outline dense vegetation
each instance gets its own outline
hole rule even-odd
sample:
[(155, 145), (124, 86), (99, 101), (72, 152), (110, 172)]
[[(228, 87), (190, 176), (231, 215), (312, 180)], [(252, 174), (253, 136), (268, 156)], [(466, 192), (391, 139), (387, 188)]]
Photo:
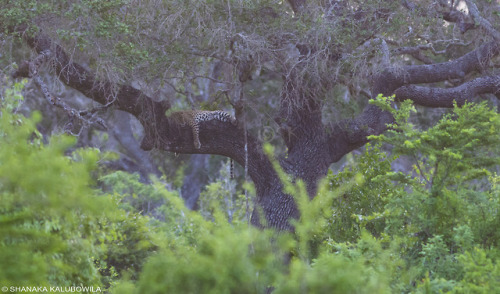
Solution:
[[(168, 190), (160, 180), (148, 185), (140, 183), (138, 177), (124, 172), (105, 172), (97, 163), (112, 154), (104, 154), (95, 149), (70, 149), (75, 140), (66, 136), (54, 136), (44, 143), (35, 127), (41, 116), (36, 112), (29, 119), (15, 112), (22, 100), (21, 83), (3, 88), (0, 127), (1, 251), (0, 284), (9, 286), (95, 286), (114, 293), (264, 293), (272, 288), (274, 293), (435, 293), (440, 291), (455, 293), (495, 293), (500, 287), (500, 234), (497, 229), (500, 222), (500, 178), (497, 174), (500, 155), (500, 115), (485, 104), (467, 104), (443, 116), (435, 126), (422, 131), (408, 121), (415, 107), (407, 101), (397, 110), (391, 108), (390, 99), (380, 97), (375, 103), (394, 113), (396, 122), (388, 133), (372, 138), (373, 144), (353, 160), (353, 164), (338, 174), (330, 174), (322, 183), (317, 196), (310, 201), (302, 181), (285, 183), (285, 189), (296, 199), (301, 211), (295, 234), (256, 229), (246, 223), (244, 201), (234, 201), (231, 212), (232, 222), (228, 223), (227, 192), (216, 181), (207, 189), (206, 208), (201, 212), (187, 211), (176, 191)], [(397, 156), (412, 156), (417, 160), (414, 169), (407, 172), (392, 172), (391, 163)], [(156, 209), (164, 219), (159, 220), (140, 213), (148, 198), (164, 203)], [(391, 154), (380, 147), (390, 142)], [(265, 151), (272, 157), (274, 150), (268, 146)], [(285, 173), (278, 171), (283, 180), (287, 181)]]
[[(500, 2), (491, 0), (254, 0), (0, 0), (0, 290), (7, 292), (206, 293), (500, 293), (500, 87)], [(217, 111), (216, 115), (198, 116), (198, 110)]]

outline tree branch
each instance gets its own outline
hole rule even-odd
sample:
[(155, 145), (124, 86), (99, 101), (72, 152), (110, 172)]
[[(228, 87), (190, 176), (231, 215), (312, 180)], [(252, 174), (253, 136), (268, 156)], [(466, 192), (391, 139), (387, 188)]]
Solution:
[(416, 104), (429, 107), (453, 107), (454, 100), (459, 106), (464, 104), (468, 100), (479, 94), (491, 93), (495, 94), (500, 93), (500, 75), (496, 76), (484, 76), (462, 84), (456, 87), (444, 89), (411, 85), (398, 88), (395, 93), (397, 101), (402, 101), (409, 99), (415, 102)]
[(487, 68), (491, 59), (500, 53), (500, 44), (496, 42), (489, 42), (457, 59), (447, 62), (428, 65), (413, 65), (400, 68), (388, 68), (377, 75), (374, 81), (372, 94), (374, 99), (380, 93), (387, 96), (392, 95), (396, 89), (404, 85), (415, 84), (433, 83), (453, 79), (462, 79), (468, 74), (472, 72), (481, 72)]
[[(439, 5), (446, 11), (438, 11), (439, 15), (443, 17), (443, 19), (449, 22), (458, 24), (461, 33), (463, 34), (469, 30), (475, 28), (475, 24), (467, 21), (468, 17), (466, 14), (458, 10), (454, 7), (449, 7), (448, 1), (440, 0)], [(417, 5), (410, 1), (406, 0), (402, 0), (402, 5), (409, 10), (413, 12), (417, 10)], [(427, 13), (420, 10), (419, 13), (428, 16)]]
[(50, 59), (52, 54), (50, 50), (43, 50), (37, 57), (30, 61), (23, 62), (18, 70), (12, 74), (13, 77), (29, 77), (33, 79), (35, 83), (41, 90), (44, 96), (49, 103), (64, 110), (71, 119), (76, 118), (87, 125), (95, 125), (101, 130), (107, 128), (105, 122), (100, 117), (94, 116), (94, 112), (79, 111), (70, 106), (61, 99), (53, 94), (52, 93), (38, 73), (41, 66)]
[(481, 16), (479, 12), (477, 7), (474, 2), (470, 0), (466, 0), (467, 5), (469, 10), (469, 12), (474, 21), (476, 21), (482, 29), (484, 29), (489, 35), (493, 37), (496, 42), (500, 42), (500, 32), (493, 27), (490, 22)]
[[(269, 173), (262, 173), (263, 170), (273, 170), (269, 160), (263, 153), (261, 144), (254, 138), (249, 135), (246, 141), (242, 129), (228, 122), (222, 122), (214, 120), (200, 123), (200, 140), (203, 144), (199, 150), (194, 147), (191, 127), (166, 117), (165, 113), (171, 107), (168, 101), (157, 102), (139, 90), (127, 85), (114, 85), (108, 81), (97, 81), (96, 76), (77, 63), (73, 62), (64, 51), (62, 47), (52, 42), (50, 38), (40, 33), (32, 37), (21, 33), (30, 47), (38, 53), (49, 50), (54, 53), (51, 57), (56, 74), (63, 83), (79, 91), (89, 98), (104, 105), (109, 104), (119, 110), (125, 111), (135, 116), (143, 126), (145, 135), (141, 144), (141, 148), (149, 150), (155, 147), (162, 150), (180, 153), (218, 154), (232, 158), (241, 165), (245, 165), (245, 142), (248, 142), (248, 165), (249, 175), (257, 186), (268, 182)], [(20, 68), (14, 75), (29, 77), (29, 66)]]
[[(462, 79), (471, 72), (481, 72), (487, 68), (491, 59), (500, 53), (500, 45), (496, 42), (489, 42), (455, 60), (443, 63), (428, 65), (414, 65), (401, 68), (388, 68), (377, 75), (374, 79), (371, 93), (373, 99), (380, 93), (386, 96), (396, 94), (397, 99), (401, 100), (408, 99), (414, 100), (417, 104), (434, 107), (452, 107), (454, 99), (460, 104), (478, 94), (487, 93), (498, 93), (500, 80), (498, 76), (489, 76), (478, 78), (458, 87), (449, 89), (440, 89), (415, 86), (411, 84), (421, 84), (439, 82), (451, 79)], [(380, 134), (386, 130), (386, 124), (391, 123), (393, 119), (392, 115), (373, 105), (368, 105), (358, 117), (340, 122), (331, 126), (332, 131), (327, 140), (331, 155), (331, 162), (336, 162), (344, 155), (368, 142), (367, 136)]]
[[(108, 81), (100, 81), (96, 79), (94, 74), (90, 72), (78, 63), (72, 62), (72, 60), (66, 53), (61, 46), (57, 45), (47, 36), (41, 33), (34, 36), (30, 36), (21, 29), (20, 33), (31, 48), (39, 54), (47, 50), (52, 52), (51, 59), (56, 74), (63, 83), (79, 91), (83, 94), (91, 99), (104, 105), (113, 104), (116, 108), (130, 113), (138, 117), (145, 112), (152, 112), (160, 110), (163, 114), (170, 106), (168, 103), (155, 101), (140, 91), (128, 85), (115, 85)], [(16, 75), (21, 76), (24, 72), (18, 71)]]

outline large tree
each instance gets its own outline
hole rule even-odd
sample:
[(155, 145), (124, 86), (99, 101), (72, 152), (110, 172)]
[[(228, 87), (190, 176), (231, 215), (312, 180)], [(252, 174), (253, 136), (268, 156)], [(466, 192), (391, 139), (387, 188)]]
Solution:
[[(76, 89), (104, 108), (122, 110), (137, 118), (144, 128), (143, 150), (157, 149), (177, 153), (217, 154), (232, 158), (243, 167), (256, 188), (256, 208), (252, 217), (252, 223), (292, 231), (289, 220), (300, 216), (292, 196), (284, 193), (282, 184), (263, 148), (265, 140), (278, 145), (277, 160), (292, 180), (303, 179), (312, 198), (316, 193), (318, 181), (327, 174), (330, 165), (368, 142), (368, 136), (383, 133), (394, 119), (390, 114), (367, 102), (381, 94), (385, 96), (395, 95), (396, 102), (411, 99), (416, 105), (447, 108), (478, 98), (500, 97), (500, 79), (497, 56), (500, 52), (500, 6), (497, 1), (447, 1), (441, 0), (405, 1), (279, 0), (245, 1), (241, 0), (213, 1), (143, 1), (125, 0), (103, 1), (14, 1), (2, 0), (0, 22), (5, 43), (13, 45), (19, 37), (36, 54), (23, 62), (21, 54), (12, 54), (19, 65), (13, 76), (33, 78), (49, 102), (66, 110), (71, 116), (99, 124), (106, 124), (93, 116), (96, 110), (77, 111), (53, 93), (39, 73), (49, 64), (52, 74), (69, 87)], [(190, 127), (168, 115), (184, 107), (222, 109), (236, 113), (237, 124), (214, 120), (200, 123), (200, 149), (195, 147)]]

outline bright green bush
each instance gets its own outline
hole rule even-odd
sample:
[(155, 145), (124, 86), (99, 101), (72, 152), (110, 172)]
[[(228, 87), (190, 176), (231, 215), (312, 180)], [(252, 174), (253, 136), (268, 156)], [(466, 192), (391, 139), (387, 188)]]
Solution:
[(375, 235), (380, 235), (383, 231), (386, 224), (383, 215), (384, 209), (390, 196), (396, 193), (400, 193), (404, 188), (401, 186), (395, 186), (390, 179), (378, 177), (381, 175), (391, 172), (391, 162), (396, 158), (381, 151), (380, 146), (367, 144), (365, 152), (356, 158), (356, 164), (352, 168), (348, 168), (340, 172), (336, 175), (330, 172), (327, 179), (329, 181), (330, 189), (335, 190), (350, 183), (356, 176), (363, 180), (354, 183), (349, 189), (335, 199), (332, 204), (332, 213), (324, 230), (337, 241), (356, 241), (360, 236), (363, 227)]
[[(98, 150), (86, 149), (66, 154), (74, 139), (64, 136), (52, 136), (46, 144), (36, 129), (38, 114), (29, 119), (15, 113), (22, 100), (20, 83), (3, 91), (0, 115), (0, 284), (10, 286), (72, 286), (79, 285), (101, 287), (113, 293), (270, 293), (360, 293), (496, 293), (500, 287), (499, 246), (500, 178), (497, 174), (500, 158), (500, 115), (482, 103), (456, 107), (427, 130), (420, 130), (409, 122), (413, 106), (407, 102), (402, 103), (399, 110), (392, 109), (390, 99), (381, 98), (373, 102), (393, 113), (396, 121), (386, 134), (371, 138), (374, 142), (355, 160), (356, 164), (336, 175), (331, 174), (320, 184), (317, 196), (311, 200), (302, 181), (291, 182), (276, 161), (272, 161), (284, 184), (285, 191), (294, 197), (301, 211), (301, 218), (294, 222), (295, 233), (258, 230), (245, 223), (243, 199), (225, 191), (224, 181), (217, 181), (205, 188), (203, 213), (187, 211), (178, 193), (167, 190), (165, 183), (154, 179), (152, 184), (142, 184), (137, 176), (121, 172), (109, 173), (94, 180), (98, 160), (103, 156)], [(391, 163), (399, 155), (413, 159), (414, 169), (408, 173), (392, 172)], [(383, 151), (383, 144), (391, 144), (391, 155)], [(274, 150), (266, 145), (266, 151), (270, 156)]]
[(91, 176), (102, 154), (96, 149), (77, 150), (69, 156), (65, 153), (75, 142), (74, 138), (66, 136), (52, 136), (46, 145), (36, 129), (36, 123), (41, 119), (36, 112), (31, 119), (15, 113), (18, 106), (22, 101), (22, 83), (5, 89), (2, 96), (0, 114), (0, 259), (2, 263), (0, 270), (0, 285), (21, 287), (34, 286), (94, 286), (103, 289), (113, 283), (123, 272), (132, 278), (136, 278), (144, 261), (157, 247), (154, 243), (156, 239), (149, 226), (147, 219), (135, 212), (127, 212), (119, 208), (120, 198), (107, 196), (95, 190), (96, 182)]
[[(365, 152), (354, 160), (355, 165), (335, 175), (331, 174), (327, 178), (332, 191), (348, 185), (346, 190), (333, 197), (331, 215), (322, 233), (316, 236), (316, 240), (326, 240), (331, 252), (357, 256), (365, 251), (359, 245), (363, 242), (362, 232), (368, 232), (377, 239), (386, 254), (392, 255), (392, 262), (398, 263), (398, 267), (378, 267), (390, 280), (391, 292), (424, 292), (428, 293), (447, 292), (467, 293), (471, 292), (490, 293), (495, 280), (500, 278), (493, 268), (497, 265), (499, 208), (498, 177), (494, 172), (498, 170), (500, 159), (500, 115), (485, 104), (467, 104), (462, 107), (457, 107), (441, 118), (433, 127), (422, 131), (410, 122), (410, 115), (414, 108), (408, 101), (401, 104), (399, 110), (391, 108), (391, 99), (380, 98), (374, 103), (393, 113), (396, 121), (383, 136), (372, 137), (373, 145), (368, 145)], [(478, 258), (477, 249), (489, 257), (491, 273), (485, 276), (487, 281), (470, 282), (472, 276), (484, 274), (473, 265), (488, 263), (484, 261), (471, 260), (471, 256)], [(408, 173), (391, 171), (391, 163), (399, 156), (406, 156), (414, 161), (414, 169)], [(392, 156), (381, 151), (381, 144), (390, 144)], [(358, 176), (363, 175), (363, 181), (356, 181), (349, 185)], [(383, 265), (383, 261), (379, 260), (373, 264)]]
[(269, 267), (275, 264), (277, 268), (280, 264), (266, 247), (260, 248), (267, 245), (265, 240), (257, 241), (253, 235), (261, 233), (247, 228), (227, 228), (218, 227), (213, 233), (199, 236), (198, 247), (194, 250), (187, 248), (175, 248), (163, 251), (149, 261), (144, 270), (138, 285), (138, 293), (265, 293), (266, 287), (270, 285), (272, 274)]
[(80, 150), (71, 158), (63, 154), (74, 143), (74, 139), (66, 136), (53, 136), (45, 145), (35, 126), (40, 117), (36, 112), (30, 120), (12, 112), (17, 108), (16, 103), (22, 100), (20, 95), (21, 85), (16, 83), (13, 88), (5, 90), (2, 97), (2, 108), (0, 112), (0, 257), (2, 263), (0, 270), (0, 284), (18, 286), (41, 286), (46, 285), (71, 286), (75, 285), (100, 286), (99, 277), (94, 262), (99, 250), (92, 244), (95, 236), (93, 230), (97, 220), (113, 210), (113, 204), (109, 198), (97, 196), (88, 183), (92, 183), (90, 172), (96, 165), (99, 153), (95, 150)]
[[(443, 116), (436, 125), (426, 130), (419, 130), (409, 121), (410, 113), (415, 110), (409, 101), (402, 103), (400, 110), (391, 109), (388, 102), (381, 99), (375, 103), (393, 112), (396, 121), (386, 134), (372, 138), (377, 142), (391, 143), (393, 154), (409, 156), (414, 162), (414, 170), (407, 174), (390, 172), (378, 175), (374, 180), (379, 181), (389, 179), (396, 186), (405, 188), (388, 193), (383, 213), (385, 221), (385, 228), (380, 234), (402, 242), (401, 257), (407, 261), (407, 269), (416, 273), (415, 278), (423, 282), (419, 290), (428, 289), (432, 292), (451, 290), (461, 286), (470, 274), (463, 256), (470, 256), (478, 247), (489, 255), (497, 256), (499, 237), (497, 229), (499, 218), (499, 195), (496, 183), (499, 179), (495, 174), (500, 162), (500, 115), (484, 103), (476, 104), (466, 104)], [(488, 292), (488, 285), (476, 285), (484, 291)]]
[(227, 220), (232, 223), (245, 222), (247, 213), (246, 202), (245, 196), (240, 194), (238, 195), (235, 190), (234, 183), (230, 183), (226, 180), (219, 179), (218, 181), (208, 184), (200, 195), (200, 199), (199, 200), (200, 206), (199, 210), (201, 214), (208, 218), (210, 218), (216, 211), (224, 214)]

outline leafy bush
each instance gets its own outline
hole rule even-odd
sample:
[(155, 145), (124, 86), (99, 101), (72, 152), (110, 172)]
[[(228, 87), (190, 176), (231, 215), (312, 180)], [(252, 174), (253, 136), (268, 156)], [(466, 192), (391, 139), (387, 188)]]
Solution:
[(0, 114), (0, 257), (2, 264), (0, 271), (0, 284), (18, 286), (38, 286), (53, 284), (60, 286), (69, 285), (99, 285), (99, 276), (94, 265), (94, 257), (98, 255), (98, 249), (93, 243), (95, 222), (114, 210), (110, 198), (97, 196), (88, 183), (92, 183), (89, 172), (96, 166), (99, 153), (95, 150), (80, 150), (70, 158), (63, 153), (74, 143), (74, 139), (66, 136), (53, 136), (48, 144), (44, 144), (40, 135), (34, 127), (41, 117), (36, 113), (29, 119), (12, 112), (21, 99), (20, 92), (22, 84), (15, 84), (13, 88), (6, 90), (3, 94)]
[(34, 113), (32, 118), (27, 118), (14, 112), (22, 101), (22, 82), (4, 90), (0, 114), (0, 257), (2, 263), (0, 270), (0, 285), (5, 286), (93, 286), (102, 288), (111, 284), (123, 272), (128, 271), (133, 279), (140, 272), (142, 263), (156, 247), (153, 243), (155, 238), (147, 224), (147, 219), (133, 212), (128, 213), (118, 208), (116, 197), (111, 197), (95, 190), (95, 182), (91, 176), (101, 155), (96, 149), (78, 150), (69, 156), (65, 154), (74, 143), (74, 138), (66, 136), (52, 136), (48, 144), (44, 144), (40, 134), (35, 127), (40, 118), (40, 114)]
[[(309, 199), (303, 181), (291, 182), (276, 162), (272, 161), (284, 184), (285, 191), (294, 197), (301, 212), (293, 233), (258, 230), (244, 222), (244, 200), (226, 193), (223, 181), (216, 181), (205, 189), (203, 213), (187, 211), (177, 193), (168, 190), (162, 182), (155, 179), (151, 185), (140, 183), (137, 176), (121, 172), (104, 175), (99, 180), (105, 191), (100, 191), (92, 173), (103, 154), (93, 149), (78, 150), (71, 154), (66, 154), (74, 139), (64, 136), (53, 136), (45, 144), (36, 128), (38, 113), (29, 119), (15, 113), (22, 100), (20, 83), (3, 91), (0, 114), (0, 224), (0, 284), (10, 286), (80, 285), (102, 287), (113, 293), (424, 293), (493, 293), (500, 288), (499, 251), (500, 234), (497, 229), (500, 224), (500, 178), (496, 173), (500, 159), (500, 115), (482, 103), (456, 107), (433, 127), (422, 131), (409, 122), (413, 106), (408, 102), (401, 103), (399, 110), (391, 108), (391, 98), (381, 98), (372, 102), (393, 113), (396, 120), (386, 134), (371, 138), (373, 142), (356, 160), (356, 164), (336, 175), (331, 174), (320, 184), (317, 197)], [(391, 164), (395, 158), (403, 155), (413, 159), (414, 169), (406, 173), (392, 171)], [(392, 155), (382, 151), (383, 144), (391, 144)], [(272, 155), (273, 149), (267, 145), (266, 152)]]

